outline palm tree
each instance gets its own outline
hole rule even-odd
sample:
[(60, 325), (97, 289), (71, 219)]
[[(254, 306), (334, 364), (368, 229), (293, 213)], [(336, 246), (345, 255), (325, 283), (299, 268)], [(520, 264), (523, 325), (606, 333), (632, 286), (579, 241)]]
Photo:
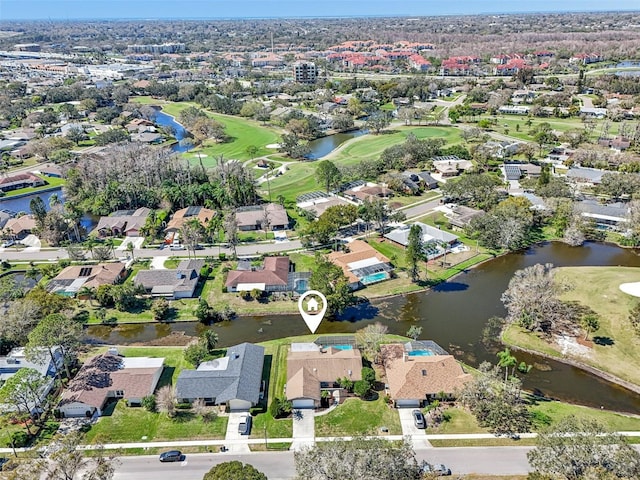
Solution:
[(127, 243), (126, 250), (131, 253), (131, 257), (134, 263), (135, 261), (134, 249), (134, 245), (132, 242), (128, 242), (130, 243)]
[(506, 385), (508, 378), (508, 371), (509, 367), (515, 368), (517, 365), (517, 361), (516, 357), (512, 355), (509, 348), (505, 348), (505, 350), (497, 353), (499, 360), (498, 365), (505, 368), (505, 378), (504, 380)]
[(78, 297), (84, 297), (88, 300), (90, 305), (93, 306), (93, 300), (95, 293), (95, 289), (90, 287), (84, 286), (79, 289), (79, 290), (77, 294)]
[(88, 237), (85, 241), (83, 245), (91, 254), (93, 259), (93, 250), (97, 243), (96, 239), (93, 237)]

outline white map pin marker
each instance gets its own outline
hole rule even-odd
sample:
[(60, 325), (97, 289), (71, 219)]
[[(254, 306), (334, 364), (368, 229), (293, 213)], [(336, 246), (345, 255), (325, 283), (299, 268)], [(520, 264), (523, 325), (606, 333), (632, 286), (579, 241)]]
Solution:
[[(327, 310), (327, 301), (325, 296), (321, 292), (314, 290), (310, 290), (301, 295), (298, 301), (299, 310), (305, 322), (313, 334), (320, 324)], [(320, 302), (314, 297), (318, 297), (321, 301), (322, 305), (320, 307)], [(306, 301), (307, 297), (312, 297)]]

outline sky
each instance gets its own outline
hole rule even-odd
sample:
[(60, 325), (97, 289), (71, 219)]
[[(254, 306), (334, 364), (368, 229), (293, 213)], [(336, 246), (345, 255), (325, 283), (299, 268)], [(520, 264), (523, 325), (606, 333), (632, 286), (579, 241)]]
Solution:
[(457, 0), (450, 3), (437, 0), (205, 0), (0, 0), (0, 20), (32, 19), (57, 20), (92, 19), (165, 19), (177, 18), (200, 19), (226, 18), (321, 17), (386, 16), (419, 16), (500, 13), (588, 11), (640, 10), (640, 0), (529, 0), (525, 2), (510, 0)]

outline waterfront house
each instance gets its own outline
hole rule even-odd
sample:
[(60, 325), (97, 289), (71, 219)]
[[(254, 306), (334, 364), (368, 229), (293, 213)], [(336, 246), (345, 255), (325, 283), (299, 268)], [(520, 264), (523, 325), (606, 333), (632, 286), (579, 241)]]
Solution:
[(382, 345), (380, 355), (383, 361), (387, 379), (387, 393), (393, 401), (396, 407), (418, 408), (429, 402), (434, 397), (443, 393), (448, 396), (454, 396), (472, 376), (464, 371), (460, 364), (450, 355), (432, 342), (409, 342), (405, 344), (398, 343)]
[(343, 345), (338, 348), (331, 346), (324, 347), (313, 343), (292, 343), (287, 358), (287, 370), (286, 399), (292, 402), (293, 408), (316, 408), (320, 406), (323, 390), (328, 391), (335, 401), (339, 399), (341, 390), (337, 380), (343, 377), (355, 382), (362, 379), (362, 357), (359, 350), (351, 346)]
[(243, 343), (228, 348), (224, 357), (201, 363), (195, 370), (186, 369), (181, 371), (176, 382), (176, 395), (179, 402), (192, 402), (198, 399), (202, 399), (209, 404), (225, 405), (232, 411), (245, 411), (257, 405), (260, 399), (264, 358), (264, 347), (248, 343)]
[(124, 399), (129, 406), (141, 405), (143, 398), (153, 394), (163, 371), (164, 358), (136, 357), (124, 357), (111, 353), (107, 353), (90, 358), (80, 369), (64, 390), (58, 408), (62, 415), (66, 417), (90, 417), (94, 415), (100, 416), (106, 404), (109, 399)]

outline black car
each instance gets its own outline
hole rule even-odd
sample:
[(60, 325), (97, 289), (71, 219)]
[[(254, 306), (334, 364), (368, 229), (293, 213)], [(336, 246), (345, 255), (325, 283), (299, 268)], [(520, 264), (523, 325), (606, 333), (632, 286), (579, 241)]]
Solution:
[(421, 411), (416, 409), (417, 410), (413, 410), (412, 414), (414, 419), (414, 423), (417, 428), (421, 429), (425, 429), (426, 427), (426, 423), (425, 418)]
[(252, 417), (249, 415), (247, 415), (243, 417), (242, 416), (239, 426), (238, 430), (241, 435), (249, 435), (251, 431), (252, 421)]
[(170, 450), (172, 451), (168, 451), (161, 453), (159, 458), (160, 462), (174, 462), (181, 461), (185, 458), (181, 452), (182, 451), (174, 450)]

